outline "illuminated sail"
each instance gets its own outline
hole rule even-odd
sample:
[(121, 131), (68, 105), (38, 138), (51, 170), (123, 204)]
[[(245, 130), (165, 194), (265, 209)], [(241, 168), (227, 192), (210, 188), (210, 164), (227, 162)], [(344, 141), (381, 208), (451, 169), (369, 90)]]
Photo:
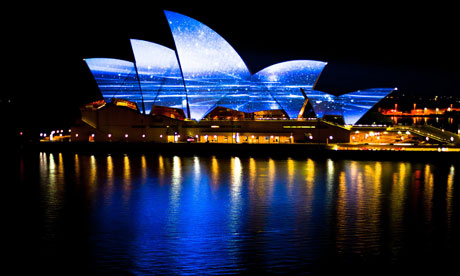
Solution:
[(307, 96), (312, 106), (319, 119), (325, 115), (342, 115), (346, 124), (351, 125), (355, 124), (358, 120), (378, 102), (383, 98), (396, 89), (394, 88), (375, 88), (369, 89), (360, 90), (338, 96), (336, 96), (316, 90), (307, 91)]
[(226, 40), (207, 26), (196, 20), (175, 12), (165, 11), (166, 16), (174, 39), (185, 83), (192, 118), (199, 120), (214, 108), (218, 102), (226, 96), (226, 100), (219, 105), (238, 110), (247, 102), (247, 89), (250, 84), (249, 80), (250, 74), (248, 69), (242, 59)]
[(142, 111), (142, 95), (137, 77), (136, 70), (134, 63), (127, 61), (118, 59), (102, 58), (90, 58), (88, 59), (84, 59), (97, 83), (103, 97), (106, 102), (110, 102), (112, 98), (118, 98), (128, 100), (136, 103)]
[(152, 108), (152, 105), (156, 105), (183, 109), (186, 115), (186, 99), (185, 90), (180, 70), (175, 52), (168, 48), (158, 44), (146, 41), (131, 39), (131, 43), (136, 62), (136, 65), (142, 91), (146, 113), (149, 114)]

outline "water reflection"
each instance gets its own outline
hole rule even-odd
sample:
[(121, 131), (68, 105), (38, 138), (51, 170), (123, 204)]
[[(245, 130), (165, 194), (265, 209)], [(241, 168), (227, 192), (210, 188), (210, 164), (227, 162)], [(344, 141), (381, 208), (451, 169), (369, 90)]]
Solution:
[[(282, 271), (301, 268), (308, 272), (315, 263), (325, 263), (324, 256), (346, 257), (366, 256), (376, 258), (388, 258), (388, 264), (404, 254), (419, 254), (417, 249), (429, 246), (430, 229), (440, 229), (446, 244), (452, 244), (458, 225), (455, 200), (456, 164), (445, 168), (426, 163), (362, 161), (345, 160), (283, 159), (244, 157), (135, 155), (74, 155), (40, 153), (38, 158), (44, 232), (51, 241), (59, 221), (69, 214), (62, 210), (68, 199), (63, 195), (78, 188), (83, 191), (85, 206), (91, 206), (88, 234), (93, 249), (94, 269), (122, 271), (133, 273), (185, 274), (194, 272), (215, 274), (244, 272), (256, 268), (265, 272)], [(24, 174), (28, 167), (24, 164)]]
[(182, 174), (181, 165), (181, 161), (180, 157), (176, 156), (174, 156), (172, 162), (173, 162), (171, 178), (171, 195), (170, 199), (171, 203), (171, 213), (175, 215), (178, 210), (179, 204), (180, 204), (179, 199), (181, 190)]
[(111, 155), (108, 155), (107, 158), (106, 163), (107, 161), (107, 182), (108, 186), (112, 187), (113, 186), (114, 178), (113, 159)]
[(424, 191), (424, 195), (425, 217), (426, 223), (430, 223), (432, 218), (432, 209), (433, 189), (433, 182), (434, 184), (433, 174), (431, 171), (431, 166), (427, 164), (426, 166), (425, 164)]

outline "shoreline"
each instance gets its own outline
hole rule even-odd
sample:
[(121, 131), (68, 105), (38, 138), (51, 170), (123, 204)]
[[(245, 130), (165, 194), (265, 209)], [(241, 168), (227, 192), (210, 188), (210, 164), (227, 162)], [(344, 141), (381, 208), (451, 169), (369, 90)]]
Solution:
[(378, 149), (367, 146), (346, 145), (334, 144), (329, 145), (323, 144), (235, 144), (201, 143), (155, 143), (143, 142), (137, 143), (115, 142), (41, 142), (37, 143), (22, 144), (21, 151), (55, 152), (62, 152), (92, 154), (105, 153), (134, 153), (176, 155), (227, 155), (271, 157), (306, 157), (344, 159), (394, 161), (406, 160), (415, 161), (440, 162), (460, 162), (460, 152), (458, 147), (441, 147), (435, 146), (427, 147), (385, 148)]

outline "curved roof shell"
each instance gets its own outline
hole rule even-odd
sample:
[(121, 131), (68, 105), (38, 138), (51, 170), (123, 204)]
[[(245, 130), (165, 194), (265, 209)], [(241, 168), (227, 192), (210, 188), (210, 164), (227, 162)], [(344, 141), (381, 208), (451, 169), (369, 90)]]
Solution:
[(175, 44), (175, 50), (147, 41), (131, 39), (135, 62), (101, 58), (85, 59), (95, 79), (105, 100), (109, 101), (113, 98), (123, 98), (137, 103), (143, 112), (149, 114), (153, 106), (165, 106), (183, 109), (190, 119), (200, 120), (218, 106), (245, 112), (282, 109), (292, 119), (297, 118), (306, 98), (301, 89), (306, 93), (318, 117), (328, 114), (343, 115), (347, 124), (353, 124), (381, 99), (391, 92), (394, 88), (379, 88), (362, 90), (342, 95), (338, 97), (312, 89), (327, 63), (322, 61), (304, 60), (287, 61), (272, 65), (252, 75), (243, 60), (229, 43), (213, 30), (199, 21), (175, 12), (165, 11)]

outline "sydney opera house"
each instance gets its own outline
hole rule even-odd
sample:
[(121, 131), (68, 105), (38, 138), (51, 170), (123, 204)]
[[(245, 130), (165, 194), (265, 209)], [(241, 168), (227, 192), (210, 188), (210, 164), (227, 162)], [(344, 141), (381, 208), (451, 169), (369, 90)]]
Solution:
[(130, 40), (135, 60), (130, 61), (108, 58), (89, 58), (85, 60), (101, 92), (103, 99), (82, 107), (82, 121), (72, 132), (72, 141), (138, 141), (171, 142), (188, 141), (234, 143), (282, 143), (305, 142), (348, 142), (350, 138), (350, 126), (356, 124), (361, 117), (380, 100), (392, 92), (395, 88), (376, 88), (357, 91), (337, 96), (316, 90), (315, 84), (327, 63), (322, 61), (306, 60), (293, 60), (272, 65), (256, 73), (251, 73), (242, 59), (227, 41), (207, 26), (196, 20), (176, 12), (164, 11), (175, 43), (175, 50), (155, 43), (134, 39)]

